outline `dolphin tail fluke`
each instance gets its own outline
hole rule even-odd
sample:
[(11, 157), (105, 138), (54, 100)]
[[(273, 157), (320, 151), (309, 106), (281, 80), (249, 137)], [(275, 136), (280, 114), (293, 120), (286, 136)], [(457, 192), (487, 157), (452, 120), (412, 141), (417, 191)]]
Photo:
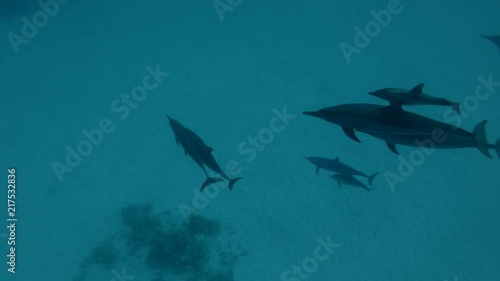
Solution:
[(237, 178), (236, 178), (229, 180), (229, 182), (228, 186), (231, 191), (233, 190), (233, 187), (236, 182), (243, 178), (244, 177), (239, 177)]
[(370, 186), (372, 186), (373, 181), (375, 177), (380, 173), (378, 172), (377, 172), (372, 175), (368, 177), (368, 181)]
[(220, 182), (223, 180), (219, 178), (212, 178), (208, 177), (203, 184), (202, 183), (201, 190), (199, 191), (203, 191), (204, 189), (212, 184), (219, 182)]
[(485, 120), (476, 125), (476, 126), (473, 131), (473, 132), (476, 137), (478, 144), (477, 142), (477, 147), (482, 154), (491, 159), (492, 157), (489, 151), (489, 146), (486, 138), (485, 127), (487, 120)]
[(460, 104), (456, 102), (451, 102), (451, 105), (454, 111), (457, 113), (461, 114)]

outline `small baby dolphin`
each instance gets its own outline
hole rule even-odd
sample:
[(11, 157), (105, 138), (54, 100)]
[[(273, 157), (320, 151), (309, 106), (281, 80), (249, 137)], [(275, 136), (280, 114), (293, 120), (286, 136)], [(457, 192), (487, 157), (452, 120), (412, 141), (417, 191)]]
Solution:
[(390, 102), (389, 110), (400, 111), (402, 105), (430, 105), (451, 106), (456, 113), (460, 113), (460, 107), (459, 103), (450, 101), (446, 99), (432, 96), (423, 93), (423, 89), (424, 83), (422, 83), (409, 90), (396, 88), (386, 88), (377, 90), (373, 92), (369, 92), (369, 95), (375, 96)]
[(355, 178), (351, 175), (345, 174), (335, 174), (331, 176), (336, 182), (337, 180), (337, 184), (342, 188), (342, 184), (344, 184), (348, 185), (362, 188), (368, 191), (368, 192), (372, 190), (373, 188), (371, 189), (357, 179)]
[(179, 122), (169, 116), (167, 116), (171, 127), (174, 133), (177, 144), (182, 146), (185, 151), (185, 155), (190, 157), (201, 167), (207, 178), (201, 187), (201, 191), (212, 184), (223, 180), (219, 178), (210, 178), (207, 173), (205, 167), (207, 167), (224, 178), (229, 181), (228, 188), (233, 191), (233, 185), (239, 180), (243, 178), (241, 177), (231, 179), (220, 167), (212, 155), (213, 148), (207, 146), (199, 136), (191, 130), (185, 127)]
[(318, 174), (319, 170), (322, 169), (329, 171), (335, 172), (335, 173), (366, 177), (368, 179), (369, 185), (372, 185), (373, 180), (379, 173), (377, 172), (370, 176), (345, 164), (340, 162), (339, 158), (332, 159), (320, 157), (305, 157), (303, 158), (309, 161), (316, 166), (316, 174)]
[(483, 37), (487, 39), (499, 48), (499, 54), (500, 52), (500, 35), (492, 36), (484, 35), (480, 35)]

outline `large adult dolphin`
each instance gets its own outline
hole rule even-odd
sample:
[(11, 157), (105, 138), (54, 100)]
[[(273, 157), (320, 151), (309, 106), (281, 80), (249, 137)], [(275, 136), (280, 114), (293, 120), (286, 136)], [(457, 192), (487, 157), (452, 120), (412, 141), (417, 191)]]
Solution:
[(384, 106), (372, 104), (345, 104), (324, 108), (314, 112), (304, 112), (304, 114), (320, 118), (334, 124), (341, 126), (345, 134), (352, 139), (358, 142), (360, 142), (354, 131), (363, 132), (385, 141), (389, 149), (398, 155), (395, 144), (420, 147), (425, 140), (435, 140), (437, 132), (440, 132), (439, 141), (434, 141), (433, 144), (436, 148), (464, 148), (471, 147), (478, 148), (482, 154), (492, 159), (489, 149), (495, 149), (499, 158), (500, 156), (500, 140), (494, 145), (487, 142), (485, 131), (485, 127), (486, 121), (481, 122), (475, 127), (473, 132), (469, 132), (452, 125), (441, 122), (421, 115), (406, 111), (401, 111), (395, 112), (384, 110)]
[(201, 187), (201, 191), (202, 191), (211, 184), (222, 181), (222, 179), (209, 177), (205, 168), (207, 167), (224, 178), (229, 181), (228, 188), (232, 190), (235, 183), (243, 177), (231, 179), (219, 166), (212, 154), (213, 148), (207, 146), (199, 136), (191, 130), (185, 127), (179, 122), (169, 116), (167, 116), (171, 127), (174, 133), (177, 144), (182, 146), (185, 151), (185, 155), (190, 157), (201, 167), (207, 178)]

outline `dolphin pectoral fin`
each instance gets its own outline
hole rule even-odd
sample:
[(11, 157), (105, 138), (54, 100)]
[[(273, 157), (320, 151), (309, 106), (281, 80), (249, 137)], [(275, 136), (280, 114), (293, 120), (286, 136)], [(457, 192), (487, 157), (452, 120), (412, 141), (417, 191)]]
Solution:
[(319, 175), (319, 170), (320, 170), (319, 166), (316, 166), (316, 175)]
[(410, 90), (410, 93), (414, 95), (418, 95), (422, 94), (424, 85), (424, 83), (421, 83), (419, 84)]
[(356, 135), (354, 129), (346, 127), (342, 127), (343, 132), (350, 138), (355, 141), (361, 143), (361, 142), (357, 136)]
[(187, 158), (188, 155), (187, 150), (185, 150), (185, 155)]
[(336, 180), (337, 183), (340, 188), (343, 188), (342, 183), (340, 181)]
[(211, 185), (212, 184), (219, 182), (220, 182), (223, 180), (219, 178), (212, 178), (208, 177), (202, 185), (200, 191), (201, 192), (207, 187)]
[(335, 180), (340, 188), (342, 188), (342, 184), (337, 178), (336, 180), (334, 176), (337, 174), (334, 174), (330, 176), (333, 180)]
[(399, 152), (398, 152), (396, 147), (394, 143), (387, 141), (386, 140), (386, 144), (389, 149), (394, 153), (398, 155), (399, 155)]
[(377, 172), (372, 175), (368, 177), (368, 181), (370, 186), (372, 186), (373, 181), (375, 177), (380, 173), (378, 172)]
[(474, 134), (477, 140), (477, 147), (482, 154), (491, 159), (493, 158), (490, 153), (488, 143), (486, 138), (485, 127), (487, 120), (484, 120), (475, 126), (473, 130), (473, 134)]
[(177, 145), (179, 145), (179, 141), (177, 135), (175, 138)]
[(229, 182), (228, 186), (231, 191), (233, 190), (233, 187), (236, 182), (243, 178), (244, 177), (240, 177), (232, 179)]

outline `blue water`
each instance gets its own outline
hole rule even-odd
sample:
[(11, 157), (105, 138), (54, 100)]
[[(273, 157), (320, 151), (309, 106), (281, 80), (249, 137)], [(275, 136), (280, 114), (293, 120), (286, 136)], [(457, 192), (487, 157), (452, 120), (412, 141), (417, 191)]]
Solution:
[[(476, 89), (485, 80), (500, 81), (500, 49), (479, 35), (499, 35), (498, 14), (500, 4), (497, 0), (465, 1), (310, 1), (255, 1), (237, 0), (203, 1), (62, 1), (45, 9), (36, 1), (2, 0), (0, 8), (1, 147), (2, 193), (0, 240), (1, 280), (43, 281), (48, 280), (158, 281), (163, 280), (323, 280), (424, 280), (428, 281), (499, 280), (500, 242), (499, 159), (488, 159), (476, 149), (435, 150), (428, 155), (413, 147), (398, 146), (400, 157), (389, 151), (383, 141), (360, 133), (361, 145), (346, 137), (340, 127), (300, 113), (343, 103), (386, 103), (366, 93), (385, 87), (410, 88), (423, 82), (425, 92), (462, 103), (463, 115), (452, 114), (447, 106), (407, 107), (411, 111), (470, 130), (482, 120), (489, 120), (485, 130), (491, 144), (500, 137), (499, 86), (481, 87), (479, 98)], [(212, 148), (214, 157), (231, 177), (243, 176), (231, 193), (225, 182), (198, 193), (205, 175), (176, 142), (165, 115), (169, 114), (197, 134)], [(369, 174), (380, 171), (371, 192), (351, 186), (338, 187), (325, 170), (316, 175), (315, 168), (302, 156), (340, 157), (341, 161)], [(7, 180), (9, 168), (15, 168), (15, 232), (7, 230)], [(376, 28), (356, 47), (356, 27), (362, 30)], [(342, 41), (358, 49), (347, 58), (341, 50)], [(6, 264), (12, 256), (9, 241), (15, 241), (15, 264)], [(377, 24), (372, 13), (390, 15)], [(398, 171), (405, 161), (413, 161), (410, 169)], [(123, 100), (133, 92), (138, 95), (137, 101)], [(257, 149), (249, 143), (255, 136), (260, 141)], [(80, 148), (84, 156), (67, 156)], [(400, 175), (399, 181), (391, 182), (390, 175)], [(279, 118), (286, 111), (289, 119)]]

